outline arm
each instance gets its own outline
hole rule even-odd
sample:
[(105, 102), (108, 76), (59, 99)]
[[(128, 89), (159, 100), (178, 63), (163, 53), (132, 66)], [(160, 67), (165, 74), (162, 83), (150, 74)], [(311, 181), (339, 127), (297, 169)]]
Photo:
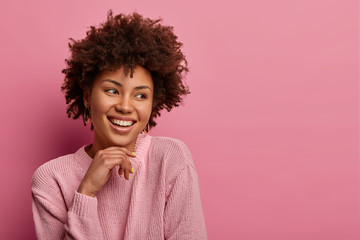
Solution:
[(47, 183), (51, 182), (56, 183), (50, 179), (45, 179), (49, 181), (44, 181), (38, 171), (33, 177), (32, 188), (32, 205), (33, 215), (37, 237), (38, 240), (47, 239), (99, 239), (103, 239), (102, 231), (99, 220), (97, 209), (97, 199), (92, 197), (83, 195), (75, 192), (73, 200), (68, 210), (65, 204), (65, 202), (60, 191), (55, 189), (53, 185)]
[(196, 240), (203, 240), (207, 239), (206, 227), (202, 209), (199, 189), (198, 178), (195, 170), (192, 165), (188, 165), (179, 173), (174, 182), (167, 201), (164, 215), (165, 239), (172, 240)]
[(69, 168), (69, 166), (62, 166), (57, 162), (40, 167), (34, 174), (32, 181), (32, 202), (33, 214), (37, 236), (39, 240), (46, 239), (94, 239), (99, 240), (104, 239), (98, 213), (98, 202), (96, 196), (97, 193), (109, 179), (111, 171), (116, 165), (120, 165), (119, 172), (120, 176), (123, 172), (126, 179), (128, 179), (132, 169), (131, 164), (127, 156), (134, 156), (132, 153), (125, 149), (118, 147), (110, 147), (97, 153), (89, 167), (77, 190), (74, 194), (71, 203), (67, 204), (64, 195), (60, 187), (67, 188), (71, 185), (71, 174), (63, 173), (63, 169)]

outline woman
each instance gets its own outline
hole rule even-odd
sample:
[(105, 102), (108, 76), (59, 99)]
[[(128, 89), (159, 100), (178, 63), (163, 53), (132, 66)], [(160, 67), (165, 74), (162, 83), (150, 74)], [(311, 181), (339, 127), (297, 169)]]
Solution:
[(60, 157), (44, 164), (35, 172), (32, 181), (33, 211), (36, 231), (38, 239), (127, 239), (131, 240), (154, 239), (203, 239), (207, 238), (198, 185), (198, 180), (191, 154), (185, 144), (178, 140), (164, 137), (152, 137), (146, 134), (156, 124), (155, 119), (164, 107), (169, 111), (180, 103), (183, 96), (190, 93), (182, 82), (183, 75), (188, 71), (186, 59), (180, 49), (182, 45), (174, 34), (172, 27), (160, 25), (160, 20), (151, 20), (138, 14), (113, 16), (111, 10), (106, 21), (99, 28), (91, 27), (84, 39), (69, 44), (72, 55), (66, 60), (67, 66), (63, 71), (65, 78), (62, 89), (65, 93), (68, 106), (67, 112), (69, 116), (75, 119), (82, 115), (85, 125), (90, 124), (94, 134), (94, 143), (80, 148), (76, 153)]

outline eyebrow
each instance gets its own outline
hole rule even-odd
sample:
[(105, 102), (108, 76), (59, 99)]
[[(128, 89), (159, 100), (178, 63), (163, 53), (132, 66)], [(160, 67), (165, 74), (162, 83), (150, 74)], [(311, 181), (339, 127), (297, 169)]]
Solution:
[[(113, 83), (113, 84), (121, 87), (124, 86), (120, 83), (114, 80), (110, 79), (106, 79), (102, 81), (105, 82), (105, 81)], [(140, 86), (138, 86), (133, 89), (139, 90), (144, 89), (146, 89), (146, 88), (150, 90), (152, 89), (148, 86), (144, 85)]]

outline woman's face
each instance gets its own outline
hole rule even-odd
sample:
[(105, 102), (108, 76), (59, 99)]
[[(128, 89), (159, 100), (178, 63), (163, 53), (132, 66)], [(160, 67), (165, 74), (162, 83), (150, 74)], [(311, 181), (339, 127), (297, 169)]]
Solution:
[(134, 69), (133, 78), (130, 78), (130, 74), (124, 75), (123, 67), (114, 71), (106, 71), (102, 72), (96, 76), (90, 95), (84, 98), (85, 105), (90, 108), (91, 114), (91, 121), (94, 127), (94, 142), (93, 146), (97, 149), (103, 149), (112, 146), (119, 146), (127, 148), (133, 152), (138, 134), (145, 128), (151, 115), (154, 89), (151, 74), (144, 67), (138, 66)]

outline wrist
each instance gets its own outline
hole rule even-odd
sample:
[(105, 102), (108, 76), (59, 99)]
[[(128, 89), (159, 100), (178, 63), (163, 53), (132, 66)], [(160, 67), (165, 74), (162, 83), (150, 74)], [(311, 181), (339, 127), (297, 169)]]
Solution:
[(95, 197), (96, 195), (96, 193), (94, 192), (89, 191), (86, 187), (81, 184), (80, 185), (77, 191), (79, 194), (88, 195), (86, 196)]

